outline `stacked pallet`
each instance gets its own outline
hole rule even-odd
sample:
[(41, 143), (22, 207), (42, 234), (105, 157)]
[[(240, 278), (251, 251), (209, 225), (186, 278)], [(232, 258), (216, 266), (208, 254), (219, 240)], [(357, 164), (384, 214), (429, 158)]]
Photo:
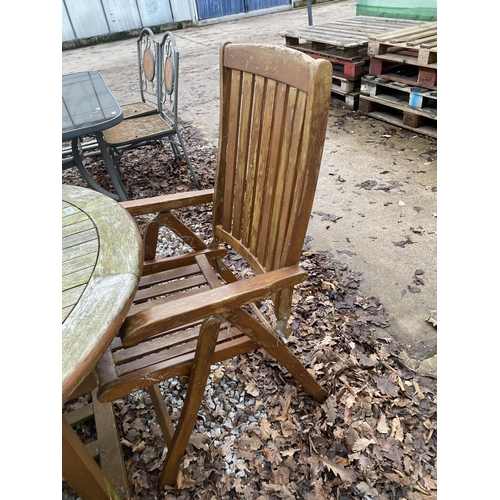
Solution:
[(361, 92), (359, 106), (360, 111), (378, 119), (437, 138), (437, 22), (425, 22), (420, 25), (378, 35), (371, 36), (368, 45), (368, 53), (370, 57), (368, 74), (361, 78)]
[(346, 109), (354, 110), (358, 109), (362, 76), (366, 74), (369, 69), (370, 57), (368, 51), (368, 42), (371, 37), (404, 28), (415, 27), (424, 22), (400, 19), (389, 19), (365, 16), (358, 16), (353, 18), (331, 22), (326, 24), (311, 26), (279, 33), (285, 40), (286, 45), (290, 47), (308, 54), (316, 58), (322, 58), (331, 61), (333, 67), (332, 88), (332, 96), (345, 102)]

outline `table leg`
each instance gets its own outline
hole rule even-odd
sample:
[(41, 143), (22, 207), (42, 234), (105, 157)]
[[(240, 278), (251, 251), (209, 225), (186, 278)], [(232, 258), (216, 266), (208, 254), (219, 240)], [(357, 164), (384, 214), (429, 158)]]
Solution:
[(113, 184), (116, 190), (117, 194), (112, 193), (105, 189), (94, 180), (84, 165), (83, 160), (84, 155), (80, 153), (79, 144), (78, 145), (79, 138), (72, 138), (72, 148), (73, 160), (82, 175), (91, 188), (99, 192), (108, 196), (117, 201), (124, 201), (129, 199), (124, 187), (119, 177), (112, 159), (108, 152), (101, 132), (96, 132), (95, 136), (100, 149), (101, 155), (105, 163), (106, 168)]
[(68, 483), (83, 500), (120, 500), (119, 495), (115, 492), (103, 473), (73, 430), (63, 415), (62, 420), (62, 469), (63, 477)]
[(80, 138), (72, 138), (72, 147), (73, 159), (77, 167), (84, 178), (91, 188), (99, 192), (108, 196), (117, 201), (120, 201), (119, 196), (108, 191), (101, 186), (93, 179), (91, 175), (86, 168), (83, 163), (83, 156), (80, 152), (78, 142)]
[(95, 135), (96, 139), (101, 151), (102, 156), (105, 162), (106, 167), (109, 175), (116, 190), (122, 202), (129, 199), (121, 180), (112, 158), (108, 151), (102, 132), (96, 132)]

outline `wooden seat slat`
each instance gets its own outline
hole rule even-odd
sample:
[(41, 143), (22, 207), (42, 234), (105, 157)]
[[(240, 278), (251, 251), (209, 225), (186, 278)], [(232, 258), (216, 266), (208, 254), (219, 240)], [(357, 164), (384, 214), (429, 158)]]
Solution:
[(217, 248), (206, 248), (202, 250), (174, 256), (159, 258), (144, 263), (143, 270), (143, 277), (153, 274), (189, 265), (195, 264), (197, 255), (206, 255), (208, 259), (212, 261), (223, 257), (227, 254), (227, 250), (222, 247)]
[[(103, 402), (112, 401), (118, 398), (118, 394), (126, 387), (131, 391), (146, 387), (156, 380), (158, 382), (169, 378), (189, 375), (190, 367), (194, 357), (195, 346), (190, 345), (184, 347), (184, 353), (179, 353), (173, 359), (170, 355), (168, 359), (158, 356), (159, 361), (150, 364), (151, 358), (145, 357), (125, 365), (115, 366), (116, 374), (112, 376), (106, 376), (106, 368), (110, 369), (112, 365), (102, 363), (102, 368), (99, 372), (100, 386), (99, 397)], [(244, 335), (227, 337), (227, 341), (217, 344), (212, 360), (213, 364), (257, 349), (260, 347)], [(120, 377), (123, 385), (120, 389), (114, 388), (112, 382), (116, 375)], [(103, 361), (112, 356), (109, 349), (103, 356)], [(148, 382), (147, 377), (151, 377)]]
[(147, 342), (139, 344), (130, 348), (123, 348), (113, 351), (113, 357), (114, 361), (117, 366), (123, 365), (146, 355), (148, 356), (157, 352), (194, 341), (198, 338), (199, 330), (199, 323), (198, 326), (180, 331), (158, 336)]
[(195, 264), (190, 265), (166, 271), (150, 274), (142, 277), (139, 283), (139, 290), (144, 288), (150, 286), (163, 282), (183, 278), (195, 274), (200, 273), (199, 265)]
[(139, 303), (146, 300), (168, 294), (170, 294), (206, 284), (206, 280), (202, 275), (189, 278), (183, 279), (169, 283), (143, 289), (138, 291), (135, 298), (135, 303)]

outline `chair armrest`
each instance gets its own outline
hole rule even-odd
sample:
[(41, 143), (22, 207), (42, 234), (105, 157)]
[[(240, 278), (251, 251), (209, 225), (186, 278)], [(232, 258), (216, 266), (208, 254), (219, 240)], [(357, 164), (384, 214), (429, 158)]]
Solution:
[(158, 333), (200, 320), (214, 314), (218, 314), (251, 302), (268, 297), (282, 289), (291, 287), (305, 280), (308, 274), (304, 269), (296, 265), (261, 274), (247, 279), (215, 288), (190, 296), (178, 298), (167, 303), (155, 305), (148, 309), (136, 313), (126, 318), (120, 330), (121, 341), (125, 347), (130, 347), (139, 343)]
[(141, 199), (125, 201), (119, 203), (133, 216), (140, 215), (163, 211), (202, 204), (213, 202), (213, 188), (202, 190), (178, 193)]

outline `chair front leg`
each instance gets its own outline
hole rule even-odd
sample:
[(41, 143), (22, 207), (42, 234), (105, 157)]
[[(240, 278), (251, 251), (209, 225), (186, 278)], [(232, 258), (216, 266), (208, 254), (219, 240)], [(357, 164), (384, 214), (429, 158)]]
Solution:
[(216, 344), (221, 321), (219, 317), (213, 316), (204, 321), (200, 330), (196, 351), (192, 367), (188, 386), (182, 411), (167, 453), (160, 479), (160, 489), (163, 490), (167, 486), (174, 486), (179, 472), (179, 466), (192, 432), (204, 394)]

